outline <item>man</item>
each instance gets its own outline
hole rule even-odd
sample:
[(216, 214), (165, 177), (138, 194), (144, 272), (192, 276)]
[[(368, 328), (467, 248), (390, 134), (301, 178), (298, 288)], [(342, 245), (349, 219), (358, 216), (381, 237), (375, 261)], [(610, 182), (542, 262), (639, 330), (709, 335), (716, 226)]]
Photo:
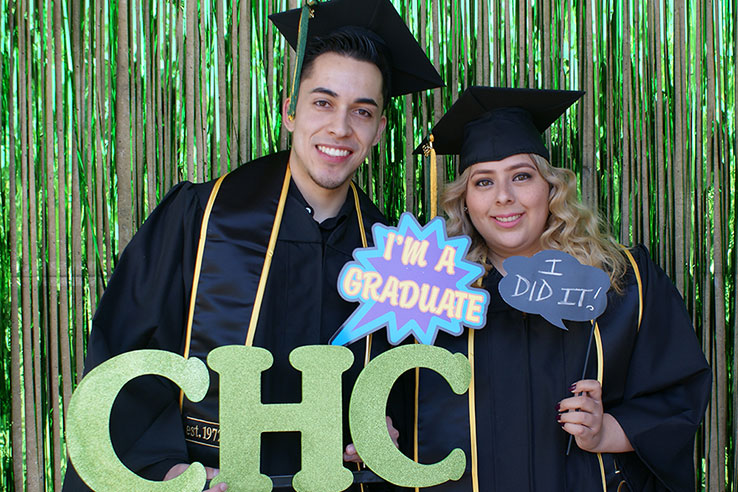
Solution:
[[(440, 78), (387, 0), (366, 1), (339, 0), (315, 6), (314, 18), (309, 25), (311, 40), (305, 53), (294, 117), (289, 113), (290, 99), (284, 103), (284, 124), (292, 134), (292, 149), (250, 162), (217, 181), (201, 184), (182, 183), (173, 188), (140, 229), (122, 255), (94, 317), (85, 371), (122, 352), (143, 348), (162, 349), (201, 359), (218, 346), (244, 343), (269, 349), (274, 358), (274, 366), (262, 375), (262, 399), (265, 404), (300, 401), (300, 374), (289, 365), (288, 355), (297, 346), (326, 343), (356, 306), (341, 299), (336, 290), (337, 276), (355, 248), (362, 247), (372, 223), (385, 220), (368, 198), (352, 186), (351, 177), (384, 132), (386, 121), (383, 110), (391, 96), (441, 85)], [(218, 429), (218, 376), (211, 371), (210, 393), (197, 405), (182, 398), (171, 381), (151, 376), (132, 381), (121, 392), (111, 413), (111, 435), (117, 454), (130, 469), (146, 478), (157, 480), (174, 478), (196, 460), (207, 466), (211, 478), (218, 464), (217, 440), (204, 438), (218, 433), (189, 432), (196, 425)], [(299, 437), (290, 433), (262, 435), (262, 472), (272, 476), (294, 474), (299, 468)], [(369, 347), (365, 347), (354, 344), (355, 365), (344, 374), (344, 407)], [(296, 31), (296, 12), (285, 12), (272, 19), (283, 32)], [(86, 489), (74, 472), (66, 474), (65, 491)], [(349, 446), (346, 459), (357, 458)]]

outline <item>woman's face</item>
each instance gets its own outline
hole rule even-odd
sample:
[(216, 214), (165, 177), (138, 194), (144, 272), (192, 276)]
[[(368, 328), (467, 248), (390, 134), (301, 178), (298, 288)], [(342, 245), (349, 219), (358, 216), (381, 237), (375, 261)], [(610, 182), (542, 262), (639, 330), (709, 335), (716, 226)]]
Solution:
[(498, 161), (483, 162), (472, 165), (466, 191), (466, 204), (471, 221), (488, 246), (493, 264), (501, 271), (502, 260), (510, 256), (531, 256), (541, 249), (540, 238), (545, 229), (549, 211), (548, 205), (549, 185), (541, 175), (532, 159), (526, 154), (517, 154)]

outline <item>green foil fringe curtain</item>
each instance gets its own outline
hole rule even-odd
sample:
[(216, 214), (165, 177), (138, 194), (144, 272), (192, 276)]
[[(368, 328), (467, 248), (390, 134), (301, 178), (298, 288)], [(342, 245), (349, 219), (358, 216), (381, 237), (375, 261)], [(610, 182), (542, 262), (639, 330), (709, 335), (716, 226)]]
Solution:
[[(181, 180), (205, 181), (253, 158), (289, 145), (279, 113), (295, 58), (266, 18), (269, 13), (299, 6), (295, 0), (262, 1), (147, 0), (0, 0), (0, 242), (1, 361), (5, 377), (0, 384), (0, 490), (59, 490), (65, 463), (63, 414), (81, 371), (92, 314), (118, 257), (137, 227), (173, 184)], [(392, 220), (407, 209), (428, 220), (428, 163), (410, 154), (413, 147), (467, 85), (584, 89), (587, 95), (547, 134), (555, 165), (571, 167), (578, 175), (582, 200), (600, 209), (623, 244), (644, 242), (684, 295), (714, 375), (712, 399), (695, 447), (698, 487), (712, 492), (738, 489), (736, 439), (736, 300), (738, 204), (736, 200), (738, 12), (735, 1), (549, 0), (394, 0), (396, 6), (447, 82), (445, 88), (396, 99), (388, 109), (389, 131), (356, 178)], [(439, 159), (440, 182), (454, 178), (454, 160)]]

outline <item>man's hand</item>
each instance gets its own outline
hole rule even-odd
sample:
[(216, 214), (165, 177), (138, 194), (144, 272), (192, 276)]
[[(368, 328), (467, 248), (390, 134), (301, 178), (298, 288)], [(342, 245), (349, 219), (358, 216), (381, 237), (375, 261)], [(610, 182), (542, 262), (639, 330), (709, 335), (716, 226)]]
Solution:
[[(360, 457), (359, 457), (353, 444), (350, 444), (346, 446), (343, 456), (344, 461), (350, 462), (361, 463), (362, 461)], [(388, 415), (386, 419), (388, 431), (391, 438), (395, 446), (399, 447), (398, 439), (399, 437), (399, 431), (394, 428), (392, 420)]]
[[(174, 465), (166, 474), (163, 480), (165, 481), (173, 479), (185, 472), (190, 465), (191, 464), (181, 463), (180, 464)], [(217, 468), (205, 467), (207, 480), (212, 480), (220, 472)], [(213, 487), (203, 492), (223, 492), (227, 490), (227, 486), (224, 482)]]

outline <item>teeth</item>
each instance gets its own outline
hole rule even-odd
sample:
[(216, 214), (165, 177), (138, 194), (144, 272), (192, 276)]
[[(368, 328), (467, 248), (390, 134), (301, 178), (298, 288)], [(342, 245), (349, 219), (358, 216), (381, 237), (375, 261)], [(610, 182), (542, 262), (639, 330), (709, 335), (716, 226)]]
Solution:
[(349, 155), (351, 151), (347, 150), (337, 149), (336, 148), (319, 145), (318, 148), (320, 151), (331, 156), (339, 157), (343, 157)]
[(494, 217), (499, 221), (505, 223), (514, 221), (521, 217), (522, 214), (518, 214), (516, 215), (505, 217)]

